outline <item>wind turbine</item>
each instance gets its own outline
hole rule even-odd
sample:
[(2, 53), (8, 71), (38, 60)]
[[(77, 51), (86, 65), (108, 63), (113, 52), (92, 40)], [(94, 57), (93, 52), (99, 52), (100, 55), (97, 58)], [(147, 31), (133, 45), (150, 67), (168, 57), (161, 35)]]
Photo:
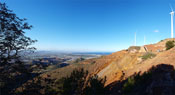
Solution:
[(174, 12), (172, 6), (170, 5), (171, 10), (170, 15), (171, 13), (171, 38), (173, 38), (173, 20)]

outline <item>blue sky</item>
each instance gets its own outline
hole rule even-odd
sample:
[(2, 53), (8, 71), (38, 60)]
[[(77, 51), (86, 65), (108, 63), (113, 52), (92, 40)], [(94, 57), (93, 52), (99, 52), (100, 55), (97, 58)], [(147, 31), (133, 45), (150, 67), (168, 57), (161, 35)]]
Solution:
[(120, 50), (125, 49), (134, 44), (134, 33), (137, 32), (137, 45), (144, 45), (144, 34), (146, 37), (146, 44), (154, 43), (166, 38), (170, 38), (171, 29), (170, 24), (170, 11), (169, 2), (175, 9), (175, 0), (1, 0), (2, 2), (6, 2), (9, 8), (13, 10), (19, 17), (23, 18), (27, 18), (29, 23), (34, 26), (31, 31), (27, 31), (26, 35), (34, 39), (36, 39), (39, 41), (33, 46), (36, 46), (38, 50), (48, 50), (71, 51), (116, 51)]

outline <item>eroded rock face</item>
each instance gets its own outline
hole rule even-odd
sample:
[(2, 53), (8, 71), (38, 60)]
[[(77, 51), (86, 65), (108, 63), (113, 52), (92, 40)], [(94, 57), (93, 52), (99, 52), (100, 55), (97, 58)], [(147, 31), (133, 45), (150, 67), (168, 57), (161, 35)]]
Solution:
[(132, 69), (134, 65), (135, 65), (139, 62), (138, 58), (140, 55), (140, 53), (131, 53), (124, 51), (126, 52), (121, 52), (115, 55), (121, 56), (118, 58), (116, 58), (109, 63), (104, 67), (100, 69), (99, 70), (97, 73), (98, 76), (102, 78), (106, 77), (107, 78), (106, 85), (107, 85), (113, 82), (118, 80), (122, 80), (122, 79), (124, 75), (123, 75), (128, 69)]
[[(135, 73), (141, 72), (143, 73), (147, 71), (153, 66), (155, 66), (163, 63), (164, 64), (170, 64), (175, 67), (175, 48), (173, 48), (167, 51), (157, 52), (155, 57), (151, 59), (145, 60), (143, 61), (140, 56), (142, 56), (146, 49), (148, 50), (146, 52), (153, 50), (156, 52), (157, 49), (161, 49), (165, 48), (165, 42), (167, 41), (163, 41), (153, 45), (150, 45), (150, 48), (138, 47), (132, 47), (127, 50), (123, 50), (118, 52), (116, 52), (110, 55), (100, 57), (100, 58), (85, 60), (76, 65), (71, 65), (67, 67), (53, 71), (48, 73), (51, 77), (60, 76), (64, 77), (66, 75), (65, 73), (69, 71), (70, 72), (75, 68), (81, 68), (79, 67), (85, 68), (89, 71), (91, 75), (97, 74), (100, 78), (104, 78), (106, 76), (107, 81), (106, 82), (105, 86), (107, 86), (115, 82), (121, 81), (126, 79), (131, 76)], [(159, 70), (154, 72), (152, 77), (152, 81), (148, 84), (146, 88), (144, 89), (146, 93), (150, 93), (147, 95), (174, 95), (175, 84), (175, 80), (174, 67), (168, 66), (169, 67), (163, 66), (164, 68), (161, 69), (161, 66)]]
[(175, 39), (170, 38), (168, 39), (162, 40), (159, 42), (154, 44), (144, 45), (145, 49), (146, 47), (147, 52), (162, 52), (166, 50), (166, 42), (169, 41), (175, 41)]
[(141, 47), (139, 46), (132, 46), (128, 48), (128, 52), (133, 53), (139, 52), (141, 49)]
[[(165, 49), (165, 45), (166, 41), (171, 40), (169, 39), (165, 39), (167, 40), (163, 40), (163, 41), (156, 44), (150, 45), (154, 48), (150, 48), (155, 50), (153, 51), (158, 53), (156, 53), (156, 57), (154, 58), (143, 61), (140, 56), (142, 56), (145, 52), (149, 52), (151, 50), (146, 51), (147, 47), (145, 50), (144, 46), (140, 47), (131, 47), (127, 50), (114, 53), (112, 55), (108, 55), (108, 57), (104, 57), (104, 59), (107, 58), (111, 58), (108, 62), (103, 65), (99, 66), (96, 67), (99, 67), (94, 70), (96, 71), (95, 74), (102, 78), (106, 76), (107, 78), (106, 85), (108, 85), (113, 82), (118, 81), (120, 81), (127, 78), (133, 74), (136, 73), (140, 72), (144, 72), (148, 70), (153, 66), (164, 63), (165, 64), (171, 64), (174, 66), (175, 60), (174, 62), (175, 56), (175, 49), (172, 49), (168, 51), (157, 52), (156, 50), (159, 49), (163, 50), (164, 47)], [(96, 63), (99, 64), (101, 63)]]

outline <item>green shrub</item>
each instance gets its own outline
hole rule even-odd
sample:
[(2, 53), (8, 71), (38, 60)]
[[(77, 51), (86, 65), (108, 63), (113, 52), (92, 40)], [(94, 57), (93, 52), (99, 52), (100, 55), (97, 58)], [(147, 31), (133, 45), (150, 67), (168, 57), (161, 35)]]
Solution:
[[(57, 91), (59, 91), (58, 94), (63, 95), (105, 95), (106, 88), (104, 86), (106, 79), (99, 79), (97, 75), (93, 76), (88, 76), (88, 71), (86, 71), (83, 69), (76, 69), (70, 74), (72, 75), (63, 78), (57, 81), (57, 82), (56, 86), (59, 87)], [(58, 85), (60, 86), (57, 86)]]
[(137, 93), (142, 93), (143, 94), (145, 90), (145, 86), (146, 88), (147, 86), (151, 81), (152, 76), (152, 72), (147, 72), (141, 75), (140, 73), (139, 73), (132, 76), (128, 78), (126, 82), (124, 84), (122, 89), (123, 95), (141, 95)]
[(131, 78), (128, 78), (127, 82), (123, 85), (123, 89), (121, 89), (125, 92), (130, 92), (131, 91), (133, 86), (134, 86), (135, 82), (135, 79), (133, 77), (129, 77)]
[(95, 64), (97, 62), (94, 61), (92, 62), (91, 63), (91, 64)]
[(155, 57), (156, 55), (156, 54), (148, 52), (146, 53), (142, 56), (143, 61), (144, 60), (149, 59)]
[(87, 82), (87, 84), (85, 84), (85, 89), (82, 91), (84, 92), (83, 95), (106, 95), (106, 93), (107, 89), (105, 88), (104, 87), (105, 81), (106, 83), (106, 78), (102, 79), (99, 79), (97, 75), (93, 75), (95, 76), (89, 78)]
[(174, 47), (175, 46), (174, 41), (167, 41), (166, 44), (166, 50), (168, 50)]
[[(142, 74), (141, 72), (137, 73), (136, 73), (128, 78), (126, 81), (124, 81), (122, 88), (122, 95), (164, 95), (164, 93), (165, 91), (173, 93), (172, 95), (174, 95), (175, 92), (172, 90), (170, 89), (174, 89), (174, 87), (170, 87), (162, 85), (163, 82), (167, 83), (166, 78), (167, 80), (167, 74), (175, 74), (174, 66), (165, 64), (160, 64), (156, 66), (154, 66), (147, 71)], [(170, 75), (170, 79), (175, 80), (171, 77), (175, 77)], [(165, 89), (165, 87), (168, 87), (168, 89)], [(170, 84), (172, 83), (168, 84), (168, 85), (172, 85)]]
[(77, 59), (73, 62), (75, 63), (78, 63), (85, 60), (85, 58), (81, 58), (83, 57)]

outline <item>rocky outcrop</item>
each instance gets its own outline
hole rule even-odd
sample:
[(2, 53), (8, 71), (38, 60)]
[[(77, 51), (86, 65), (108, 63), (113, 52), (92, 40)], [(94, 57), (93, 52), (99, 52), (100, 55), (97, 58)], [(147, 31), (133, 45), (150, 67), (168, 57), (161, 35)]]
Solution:
[[(170, 64), (174, 66), (175, 66), (175, 48), (173, 48), (167, 51), (164, 50), (166, 41), (168, 41), (169, 40), (162, 41), (156, 44), (141, 46), (143, 47), (131, 47), (127, 50), (124, 50), (110, 54), (111, 55), (104, 56), (97, 58), (85, 60), (77, 64), (73, 64), (69, 66), (59, 69), (43, 74), (42, 76), (45, 76), (50, 75), (51, 78), (60, 79), (58, 78), (63, 77), (69, 75), (72, 70), (76, 68), (84, 68), (84, 69), (89, 71), (90, 75), (92, 75), (96, 74), (101, 78), (107, 77), (106, 78), (107, 80), (105, 86), (109, 85), (114, 82), (124, 80), (136, 73), (140, 72), (143, 73), (147, 71), (153, 66), (155, 66), (163, 63), (164, 64)], [(152, 52), (156, 52), (156, 57), (150, 59), (144, 60), (142, 60), (141, 56), (146, 52)], [(162, 50), (161, 52), (157, 52), (157, 49), (161, 49)], [(167, 74), (166, 76), (169, 77), (171, 77)], [(156, 80), (155, 82), (152, 84), (156, 84)]]

